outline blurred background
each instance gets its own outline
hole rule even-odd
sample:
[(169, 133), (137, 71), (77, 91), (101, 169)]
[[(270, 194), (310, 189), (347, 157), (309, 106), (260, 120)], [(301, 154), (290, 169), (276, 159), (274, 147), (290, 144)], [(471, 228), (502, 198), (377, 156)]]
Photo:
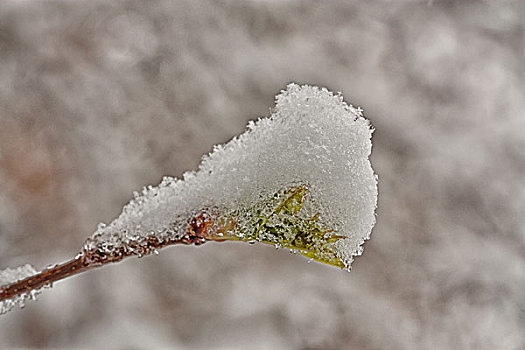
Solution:
[(525, 349), (525, 2), (472, 1), (368, 2), (362, 1), (83, 1), (2, 1), (0, 5), (0, 268), (12, 267), (29, 262), (40, 268), (74, 257), (98, 223), (116, 218), (135, 190), (160, 181), (163, 175), (181, 176), (184, 171), (196, 169), (202, 155), (243, 131), (248, 121), (269, 114), (276, 94), (290, 82), (316, 84), (342, 93), (348, 102), (362, 107), (374, 126), (372, 164), (380, 178), (377, 226), (350, 274), (264, 245), (209, 243), (201, 247), (172, 247), (155, 256), (129, 260), (58, 283), (35, 301), (0, 318), (0, 348), (218, 349)]

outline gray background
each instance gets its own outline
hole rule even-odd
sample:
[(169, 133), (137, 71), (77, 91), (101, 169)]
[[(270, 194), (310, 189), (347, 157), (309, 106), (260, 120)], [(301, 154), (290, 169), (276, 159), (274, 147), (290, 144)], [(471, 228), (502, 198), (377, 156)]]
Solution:
[(0, 347), (140, 349), (144, 348), (309, 349), (521, 349), (525, 348), (525, 2), (459, 2), (167, 1), (2, 1), (0, 5), (0, 267), (14, 266), (29, 262), (40, 268), (73, 257), (98, 224), (115, 218), (136, 189), (197, 167), (201, 156), (243, 131), (248, 120), (268, 115), (276, 93), (290, 82), (317, 84), (343, 93), (347, 101), (362, 108), (375, 127), (372, 163), (380, 177), (377, 225), (363, 255), (355, 261), (352, 273), (317, 264), (268, 246), (229, 243), (164, 249), (160, 255), (130, 260), (61, 282), (22, 309), (0, 317)]

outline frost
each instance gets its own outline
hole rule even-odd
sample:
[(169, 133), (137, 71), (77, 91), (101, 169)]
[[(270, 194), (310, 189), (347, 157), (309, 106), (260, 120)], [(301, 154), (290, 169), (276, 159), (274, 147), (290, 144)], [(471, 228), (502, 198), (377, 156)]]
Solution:
[(361, 110), (346, 104), (341, 95), (332, 93), (323, 88), (291, 84), (276, 97), (276, 105), (271, 116), (248, 124), (247, 131), (224, 145), (215, 146), (212, 152), (203, 158), (198, 170), (184, 173), (183, 180), (167, 177), (156, 187), (148, 186), (124, 207), (122, 214), (107, 226), (102, 224), (84, 246), (83, 253), (87, 256), (96, 252), (109, 256), (125, 252), (141, 254), (141, 248), (151, 236), (160, 242), (179, 240), (190, 236), (204, 239), (258, 241), (292, 249), (312, 259), (349, 269), (354, 256), (361, 254), (363, 242), (368, 239), (375, 221), (375, 211), (377, 200), (377, 181), (368, 158), (371, 152), (371, 137), (373, 130)]
[(7, 268), (0, 271), (0, 286), (6, 285), (26, 278), (33, 275), (38, 271), (30, 264), (26, 264), (15, 268)]
[[(7, 285), (24, 279), (33, 275), (37, 273), (37, 271), (31, 264), (27, 264), (14, 268), (7, 268), (0, 271), (0, 286)], [(13, 309), (17, 305), (24, 308), (26, 300), (36, 300), (36, 298), (40, 292), (40, 290), (32, 290), (32, 291), (15, 296), (13, 298), (0, 301), (0, 314), (3, 314)]]

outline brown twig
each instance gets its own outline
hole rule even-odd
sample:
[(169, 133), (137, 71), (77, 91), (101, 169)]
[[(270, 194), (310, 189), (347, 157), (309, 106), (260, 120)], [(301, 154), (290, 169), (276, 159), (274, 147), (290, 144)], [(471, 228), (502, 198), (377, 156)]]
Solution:
[(84, 251), (75, 258), (63, 263), (48, 268), (34, 275), (1, 287), (0, 290), (0, 301), (7, 300), (22, 294), (48, 286), (58, 281), (85, 271), (111, 263), (118, 262), (127, 257), (132, 256), (143, 256), (151, 254), (164, 247), (177, 244), (189, 244), (200, 245), (210, 240), (222, 241), (210, 231), (210, 220), (204, 218), (203, 213), (193, 219), (189, 224), (186, 235), (177, 239), (158, 240), (160, 239), (154, 235), (144, 237), (141, 241), (130, 242), (125, 245), (107, 252), (101, 249), (95, 249), (88, 251)]
[(51, 285), (54, 282), (87, 270), (93, 267), (88, 264), (86, 264), (83, 257), (78, 257), (64, 263), (48, 268), (34, 275), (27, 278), (2, 287), (0, 291), (0, 301), (9, 299), (22, 294), (30, 292), (32, 290), (37, 290), (45, 286)]

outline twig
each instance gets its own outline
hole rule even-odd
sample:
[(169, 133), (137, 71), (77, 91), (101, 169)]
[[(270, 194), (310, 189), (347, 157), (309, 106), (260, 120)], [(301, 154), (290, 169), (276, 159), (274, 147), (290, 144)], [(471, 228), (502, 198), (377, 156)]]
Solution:
[(51, 285), (55, 282), (91, 269), (111, 263), (118, 262), (127, 257), (134, 256), (140, 257), (154, 253), (167, 246), (178, 244), (191, 244), (200, 245), (210, 240), (221, 241), (220, 239), (214, 239), (214, 235), (209, 235), (208, 228), (208, 222), (200, 220), (193, 219), (189, 226), (187, 234), (178, 239), (159, 240), (156, 236), (150, 235), (140, 242), (131, 242), (125, 247), (120, 247), (108, 253), (98, 249), (91, 251), (85, 251), (79, 254), (75, 258), (63, 263), (52, 266), (34, 275), (1, 287), (0, 292), (0, 301), (7, 300), (22, 294)]
[(30, 292), (32, 290), (36, 290), (49, 285), (57, 281), (90, 269), (97, 265), (86, 264), (84, 257), (80, 256), (66, 262), (46, 269), (34, 275), (27, 278), (2, 287), (0, 293), (0, 301), (6, 300), (22, 294)]

